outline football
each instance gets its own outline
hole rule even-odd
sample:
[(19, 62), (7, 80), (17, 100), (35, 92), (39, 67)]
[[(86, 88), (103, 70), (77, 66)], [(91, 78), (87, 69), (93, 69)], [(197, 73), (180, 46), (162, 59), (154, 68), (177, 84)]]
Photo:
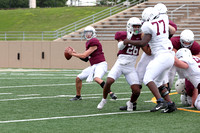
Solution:
[(72, 55), (69, 54), (68, 51), (70, 47), (67, 47), (64, 52), (64, 55), (67, 60), (70, 60), (72, 56)]

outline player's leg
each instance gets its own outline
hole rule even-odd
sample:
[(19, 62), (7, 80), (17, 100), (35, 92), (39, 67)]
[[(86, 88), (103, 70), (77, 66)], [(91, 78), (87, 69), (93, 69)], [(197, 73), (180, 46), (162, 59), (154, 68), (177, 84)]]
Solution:
[(81, 100), (82, 100), (81, 93), (82, 84), (82, 80), (85, 80), (89, 75), (90, 70), (91, 72), (91, 67), (92, 66), (88, 67), (81, 72), (76, 78), (76, 96), (70, 99), (70, 101)]
[(153, 58), (153, 56), (150, 56), (146, 54), (143, 52), (143, 53), (140, 60), (139, 61), (136, 67), (136, 71), (138, 75), (140, 85), (142, 85), (145, 72), (146, 72), (146, 68), (148, 64)]
[(131, 85), (132, 92), (131, 97), (129, 101), (127, 101), (126, 106), (121, 106), (120, 109), (121, 110), (133, 111), (136, 110), (137, 100), (140, 95), (141, 87), (141, 85), (134, 84), (136, 85)]
[(131, 111), (136, 110), (137, 100), (140, 94), (141, 89), (141, 85), (139, 85), (139, 82), (138, 75), (134, 67), (134, 64), (131, 65), (127, 67), (127, 68), (123, 70), (123, 74), (124, 74), (127, 81), (130, 86), (130, 87), (132, 91), (131, 97), (129, 101), (126, 104), (126, 106), (122, 106), (121, 105), (120, 110), (124, 110)]
[(167, 107), (167, 105), (164, 101), (164, 100), (161, 96), (159, 92), (158, 88), (154, 81), (155, 79), (161, 75), (163, 78), (165, 73), (165, 72), (169, 70), (172, 66), (174, 62), (174, 56), (171, 54), (167, 53), (163, 53), (163, 54), (158, 55), (148, 64), (144, 78), (143, 82), (146, 84), (153, 94), (157, 100), (157, 105), (150, 111), (153, 112), (154, 112)]
[(119, 78), (122, 73), (121, 70), (120, 66), (118, 62), (116, 62), (110, 71), (107, 77), (106, 83), (105, 83), (103, 91), (103, 97), (100, 103), (99, 103), (97, 107), (98, 109), (102, 109), (106, 103), (108, 101), (106, 101), (108, 93), (111, 91), (111, 86), (115, 81), (116, 80)]
[[(96, 69), (95, 67), (94, 79), (103, 89), (105, 84), (105, 83), (102, 79), (102, 77), (106, 74), (107, 70), (107, 63), (106, 62), (102, 62), (102, 63), (97, 64)], [(117, 97), (111, 90), (110, 88), (108, 91), (108, 92), (110, 95), (112, 99), (116, 100), (117, 98)]]

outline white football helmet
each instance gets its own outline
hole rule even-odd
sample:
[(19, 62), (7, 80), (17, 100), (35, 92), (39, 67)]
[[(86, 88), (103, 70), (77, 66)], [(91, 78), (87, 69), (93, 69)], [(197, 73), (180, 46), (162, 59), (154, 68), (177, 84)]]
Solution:
[[(187, 48), (191, 47), (194, 41), (194, 35), (192, 31), (188, 29), (184, 30), (183, 30), (180, 35), (180, 40), (182, 47)], [(184, 44), (185, 42), (188, 43), (190, 44)]]
[(168, 10), (166, 6), (162, 3), (159, 3), (155, 5), (154, 8), (161, 14), (166, 14)]
[(192, 54), (190, 50), (187, 48), (183, 48), (179, 49), (176, 53), (176, 57), (179, 59), (184, 58), (192, 58)]
[(185, 79), (178, 79), (175, 83), (175, 89), (178, 93), (179, 94), (185, 94)]
[[(136, 17), (133, 17), (128, 20), (126, 28), (127, 28), (127, 38), (130, 39), (131, 39), (132, 35), (139, 35), (137, 34), (141, 33), (141, 29), (142, 23), (140, 19)], [(132, 26), (139, 26), (139, 28), (135, 28)]]
[(147, 21), (152, 20), (158, 17), (159, 16), (159, 12), (154, 8), (152, 7), (148, 7), (144, 9), (142, 13), (142, 19), (144, 22)]
[(87, 26), (84, 30), (84, 38), (88, 40), (92, 39), (92, 38), (96, 37), (96, 30), (91, 26)]
[(185, 94), (181, 94), (180, 98), (181, 102), (183, 105), (187, 105), (188, 107), (189, 104), (187, 100), (187, 96)]

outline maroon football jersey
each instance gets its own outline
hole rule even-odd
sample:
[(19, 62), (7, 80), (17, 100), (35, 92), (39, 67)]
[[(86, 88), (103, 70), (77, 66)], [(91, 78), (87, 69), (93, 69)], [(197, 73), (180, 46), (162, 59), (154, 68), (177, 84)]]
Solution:
[[(180, 40), (180, 36), (175, 36), (177, 37), (173, 37), (170, 39), (172, 43), (174, 49), (179, 50), (181, 48), (182, 48)], [(200, 54), (200, 46), (195, 40), (193, 44), (190, 48), (189, 48), (192, 54), (192, 55), (196, 55)]]
[(176, 29), (177, 31), (177, 26), (173, 21), (169, 20), (169, 25), (170, 25)]
[[(140, 47), (129, 44), (127, 45), (126, 46), (123, 50), (119, 50), (117, 56), (121, 54), (133, 55), (137, 56), (139, 55), (139, 51)], [(120, 31), (115, 34), (115, 39), (118, 40), (125, 40), (127, 37), (127, 32), (125, 31)], [(141, 34), (137, 34), (139, 35), (133, 35), (131, 39), (132, 40), (141, 40)]]
[(90, 54), (89, 59), (91, 66), (94, 64), (97, 64), (101, 62), (105, 61), (104, 52), (103, 54), (102, 46), (98, 39), (96, 38), (94, 38), (90, 39), (90, 40), (86, 42), (86, 50), (87, 50), (90, 48), (88, 47), (97, 46), (97, 48), (94, 52)]
[[(170, 25), (175, 28), (176, 32), (177, 30), (177, 26), (173, 21), (169, 20), (169, 25)], [(169, 39), (174, 35), (169, 33)]]

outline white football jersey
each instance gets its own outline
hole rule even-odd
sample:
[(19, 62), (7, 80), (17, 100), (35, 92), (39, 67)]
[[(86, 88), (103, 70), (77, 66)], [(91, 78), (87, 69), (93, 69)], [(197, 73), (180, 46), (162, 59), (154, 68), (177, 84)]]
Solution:
[(189, 68), (188, 69), (176, 68), (178, 69), (177, 71), (179, 75), (180, 78), (186, 78), (191, 81), (191, 82), (194, 86), (196, 88), (200, 82), (200, 58), (195, 56), (194, 55), (192, 60), (192, 58), (181, 58), (179, 59), (185, 62), (189, 65)]
[(170, 51), (173, 49), (173, 46), (171, 42), (168, 38), (169, 34), (169, 20), (167, 15), (162, 15), (158, 17), (158, 18), (151, 21), (144, 22), (141, 28), (143, 33), (146, 34), (150, 34), (152, 35), (152, 39), (150, 40), (149, 45), (151, 49), (151, 51), (153, 55), (167, 50)]

